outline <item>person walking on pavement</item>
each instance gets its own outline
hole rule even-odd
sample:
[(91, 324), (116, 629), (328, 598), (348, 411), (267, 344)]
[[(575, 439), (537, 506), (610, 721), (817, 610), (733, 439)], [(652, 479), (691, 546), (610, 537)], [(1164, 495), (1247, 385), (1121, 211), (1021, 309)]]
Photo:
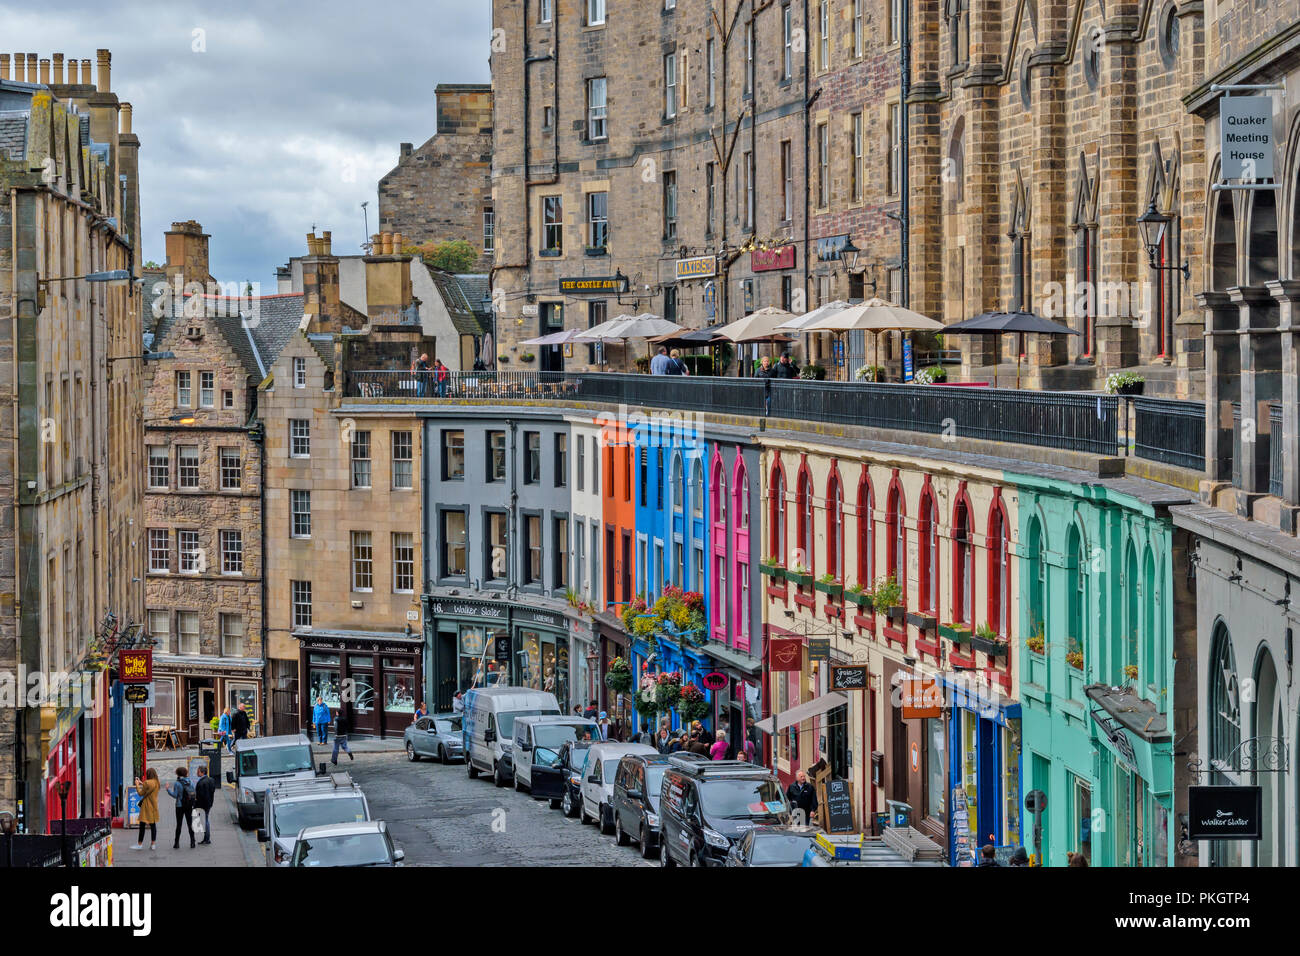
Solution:
[(605, 741), (609, 740), (609, 724), (607, 712), (601, 711), (598, 717), (598, 728), (600, 740)]
[(321, 697), (318, 697), (313, 711), (313, 723), (316, 729), (317, 743), (323, 745), (328, 742), (328, 727), (331, 720), (330, 710)]
[(665, 346), (660, 346), (656, 355), (651, 359), (650, 366), (650, 373), (653, 375), (665, 375), (670, 374), (671, 363)]
[(775, 368), (775, 377), (781, 379), (794, 379), (798, 377), (798, 367), (791, 360), (789, 353), (783, 353)]
[(231, 715), (231, 727), (234, 743), (236, 744), (241, 740), (245, 739), (249, 736), (250, 723), (245, 704), (242, 701), (238, 706), (237, 710)]
[(463, 694), (461, 691), (457, 691), (452, 702), (452, 711), (456, 714), (463, 714), (465, 705), (464, 703)]
[(414, 716), (414, 720), (418, 720), (428, 715), (427, 707), (424, 701), (421, 701), (416, 710)]
[(993, 844), (989, 843), (984, 845), (981, 849), (981, 861), (977, 866), (984, 867), (998, 867), (1002, 865), (996, 859), (996, 850)]
[(745, 738), (740, 746), (737, 746), (736, 759), (751, 763), (755, 763), (755, 751), (753, 743), (750, 739)]
[(144, 781), (137, 777), (134, 782), (135, 788), (140, 797), (138, 824), (138, 843), (132, 848), (138, 850), (143, 849), (145, 825), (149, 826), (151, 840), (149, 850), (156, 850), (157, 826), (159, 820), (158, 797), (161, 784), (156, 769), (150, 767), (147, 772)]
[(803, 818), (801, 822), (806, 824), (811, 823), (817, 810), (818, 804), (815, 788), (809, 783), (805, 772), (801, 770), (796, 773), (795, 782), (787, 789), (787, 796), (792, 807), (802, 813)]
[(173, 848), (180, 849), (181, 824), (183, 820), (189, 833), (191, 850), (196, 847), (192, 818), (192, 813), (195, 806), (195, 792), (186, 767), (182, 766), (176, 769), (176, 780), (166, 788), (166, 792), (175, 799), (176, 829)]
[(225, 746), (228, 752), (233, 752), (233, 740), (231, 736), (231, 719), (230, 708), (227, 706), (221, 713), (218, 724), (218, 746)]
[(760, 360), (760, 364), (754, 373), (755, 377), (762, 379), (770, 379), (778, 377), (776, 370), (772, 365), (770, 356), (764, 355)]
[(725, 732), (719, 729), (716, 734), (716, 739), (710, 748), (710, 758), (715, 761), (724, 760), (727, 758), (728, 745)]
[(340, 747), (346, 752), (351, 760), (355, 759), (348, 744), (348, 736), (351, 728), (349, 718), (341, 708), (335, 721), (335, 739), (331, 763), (337, 766)]
[(660, 728), (654, 740), (654, 744), (657, 750), (661, 753), (668, 753), (671, 740), (670, 723), (668, 718), (663, 718), (660, 722)]
[(218, 788), (217, 781), (209, 775), (207, 767), (201, 765), (197, 771), (199, 780), (194, 785), (195, 795), (195, 808), (202, 812), (202, 819), (204, 838), (200, 841), (200, 845), (211, 845), (211, 813), (215, 800), (215, 794)]
[(666, 374), (675, 375), (689, 376), (690, 372), (686, 365), (682, 360), (680, 350), (674, 348), (669, 355), (669, 362)]

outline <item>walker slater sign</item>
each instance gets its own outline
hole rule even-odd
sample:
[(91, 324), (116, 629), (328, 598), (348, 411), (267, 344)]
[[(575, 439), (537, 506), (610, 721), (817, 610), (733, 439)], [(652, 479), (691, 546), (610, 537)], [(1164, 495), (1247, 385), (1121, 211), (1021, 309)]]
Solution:
[(1273, 154), (1274, 150), (1273, 101), (1270, 96), (1225, 96), (1220, 99), (1220, 141), (1222, 161), (1221, 179), (1226, 180), (1258, 180), (1274, 178)]
[(1244, 840), (1257, 840), (1261, 838), (1262, 804), (1262, 788), (1258, 786), (1190, 786), (1189, 791), (1188, 814), (1188, 838), (1194, 840), (1217, 839)]

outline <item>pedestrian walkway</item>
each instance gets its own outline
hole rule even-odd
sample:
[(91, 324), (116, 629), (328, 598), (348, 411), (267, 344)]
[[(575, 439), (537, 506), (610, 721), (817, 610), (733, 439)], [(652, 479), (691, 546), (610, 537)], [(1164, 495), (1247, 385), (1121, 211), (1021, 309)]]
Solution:
[[(360, 753), (401, 752), (404, 748), (404, 741), (401, 735), (384, 738), (351, 736), (347, 739), (353, 752)], [(190, 759), (199, 755), (198, 745), (191, 745), (177, 749), (149, 750), (149, 761), (151, 766), (163, 767), (173, 762), (177, 765), (187, 764)], [(317, 743), (313, 733), (310, 738), (317, 761), (321, 759), (329, 760), (333, 750), (334, 737), (331, 732), (328, 742), (322, 745)], [(233, 754), (223, 748), (222, 757), (223, 783), (225, 770), (233, 769)]]
[(265, 862), (264, 852), (253, 831), (243, 831), (239, 828), (234, 810), (233, 787), (223, 786), (217, 794), (212, 813), (214, 825), (210, 845), (200, 845), (191, 850), (189, 846), (189, 836), (183, 822), (179, 849), (173, 849), (175, 834), (174, 800), (163, 793), (160, 803), (157, 849), (150, 852), (148, 828), (145, 833), (144, 850), (134, 850), (138, 830), (117, 829), (113, 830), (113, 867), (230, 867), (263, 866)]

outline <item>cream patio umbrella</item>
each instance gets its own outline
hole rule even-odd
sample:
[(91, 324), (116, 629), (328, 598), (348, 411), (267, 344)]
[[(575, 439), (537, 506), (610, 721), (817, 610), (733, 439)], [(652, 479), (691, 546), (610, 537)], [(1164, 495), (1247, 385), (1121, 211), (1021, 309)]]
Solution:
[(863, 303), (839, 310), (805, 327), (804, 331), (828, 331), (842, 333), (853, 331), (872, 332), (876, 334), (876, 356), (879, 354), (878, 338), (880, 333), (890, 331), (906, 332), (915, 331), (943, 331), (945, 327), (943, 323), (906, 308), (878, 298), (873, 298)]

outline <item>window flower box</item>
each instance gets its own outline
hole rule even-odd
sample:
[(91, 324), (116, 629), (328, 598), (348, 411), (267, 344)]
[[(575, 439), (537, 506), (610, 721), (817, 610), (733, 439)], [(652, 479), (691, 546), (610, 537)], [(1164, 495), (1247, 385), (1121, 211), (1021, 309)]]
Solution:
[(955, 623), (951, 624), (939, 624), (939, 634), (958, 645), (964, 645), (970, 643), (972, 635), (970, 628), (962, 624)]
[(828, 581), (820, 579), (813, 583), (815, 590), (825, 594), (832, 598), (837, 599), (841, 598), (844, 590), (842, 582), (836, 581), (832, 579)]
[(774, 563), (761, 562), (760, 567), (761, 573), (776, 581), (784, 580), (787, 574), (786, 570), (782, 565)]
[(890, 605), (887, 610), (887, 615), (891, 623), (897, 626), (904, 626), (906, 621), (906, 606), (901, 605)]
[(847, 600), (855, 604), (860, 610), (869, 611), (874, 610), (874, 597), (870, 592), (860, 591), (855, 591), (850, 589), (845, 591), (845, 596)]
[(972, 649), (984, 652), (987, 656), (995, 658), (1006, 656), (1008, 649), (1007, 641), (972, 634), (970, 638), (970, 645)]
[(785, 578), (800, 587), (805, 589), (811, 586), (813, 578), (811, 572), (806, 570), (796, 568), (785, 571)]
[(907, 619), (908, 623), (916, 627), (923, 632), (930, 632), (935, 630), (937, 626), (937, 618), (930, 614), (922, 612), (907, 612)]

